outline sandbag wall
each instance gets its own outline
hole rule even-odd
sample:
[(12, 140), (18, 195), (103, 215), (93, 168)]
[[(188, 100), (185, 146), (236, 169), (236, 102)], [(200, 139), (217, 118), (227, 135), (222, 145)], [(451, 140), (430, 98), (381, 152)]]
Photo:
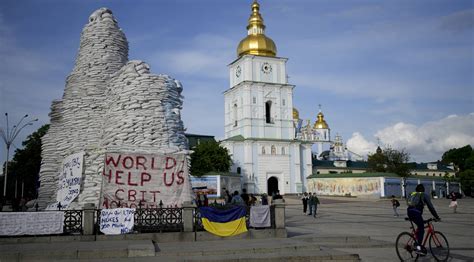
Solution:
[(139, 61), (128, 62), (128, 43), (125, 35), (119, 27), (110, 10), (102, 8), (92, 13), (81, 34), (80, 46), (73, 71), (67, 78), (63, 98), (52, 103), (50, 116), (51, 120), (49, 132), (43, 137), (42, 160), (38, 201), (40, 209), (55, 201), (60, 167), (63, 159), (70, 154), (84, 151), (84, 172), (80, 195), (70, 206), (70, 208), (81, 208), (86, 203), (99, 203), (104, 155), (107, 150), (118, 151), (142, 151), (147, 152), (170, 151), (179, 151), (187, 149), (187, 141), (184, 135), (184, 130), (180, 115), (182, 107), (181, 85), (169, 76), (150, 75), (148, 65)]

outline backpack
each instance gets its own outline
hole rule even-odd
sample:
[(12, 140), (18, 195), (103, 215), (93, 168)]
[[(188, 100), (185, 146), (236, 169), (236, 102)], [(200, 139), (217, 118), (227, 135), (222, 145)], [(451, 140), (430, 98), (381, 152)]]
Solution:
[(407, 203), (408, 207), (418, 207), (423, 206), (423, 200), (422, 202), (423, 194), (425, 193), (421, 192), (412, 192), (408, 198), (407, 199)]
[(398, 207), (400, 206), (400, 204), (398, 200), (395, 200), (395, 206)]

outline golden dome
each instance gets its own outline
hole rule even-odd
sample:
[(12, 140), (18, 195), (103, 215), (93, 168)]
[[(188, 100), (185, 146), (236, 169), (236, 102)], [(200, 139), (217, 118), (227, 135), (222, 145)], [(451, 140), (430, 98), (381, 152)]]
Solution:
[(293, 119), (295, 120), (299, 120), (299, 111), (295, 108), (293, 108)]
[(322, 112), (320, 111), (317, 116), (317, 119), (314, 124), (314, 129), (329, 129), (329, 128), (325, 120), (324, 121), (324, 116)]
[(247, 37), (240, 41), (237, 49), (237, 53), (239, 57), (246, 54), (264, 56), (268, 56), (275, 57), (277, 53), (276, 46), (272, 39), (264, 35), (265, 24), (264, 26), (263, 19), (259, 12), (259, 5), (255, 0), (252, 5), (252, 13), (248, 21), (248, 25), (247, 27), (248, 33)]

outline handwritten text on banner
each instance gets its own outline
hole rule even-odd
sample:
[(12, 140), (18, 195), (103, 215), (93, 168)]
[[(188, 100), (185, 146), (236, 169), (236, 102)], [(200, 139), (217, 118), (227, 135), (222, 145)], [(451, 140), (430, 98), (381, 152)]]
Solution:
[(164, 207), (170, 207), (181, 206), (184, 201), (190, 201), (192, 192), (190, 182), (186, 154), (150, 154), (128, 153), (106, 153), (102, 187), (101, 208), (114, 208), (118, 207), (141, 208), (156, 208), (162, 203)]
[(102, 209), (100, 216), (100, 231), (105, 234), (109, 235), (113, 235), (124, 234), (131, 232), (133, 230), (135, 209), (125, 208), (119, 208), (115, 209)]

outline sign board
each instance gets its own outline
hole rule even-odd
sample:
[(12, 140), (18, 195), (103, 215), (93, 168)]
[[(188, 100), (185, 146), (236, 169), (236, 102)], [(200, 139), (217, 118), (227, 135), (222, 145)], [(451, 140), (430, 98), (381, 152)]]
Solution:
[(192, 193), (188, 170), (187, 155), (183, 153), (177, 154), (151, 154), (129, 153), (107, 153), (105, 157), (104, 170), (103, 174), (100, 207), (105, 209), (121, 207), (136, 208), (150, 208), (159, 207), (161, 202), (163, 207), (180, 207), (184, 201), (192, 201)]
[(0, 235), (5, 235), (9, 236), (14, 235), (34, 235), (55, 234), (59, 234), (63, 233), (64, 219), (64, 212), (60, 211), (51, 211), (49, 212), (0, 212)]
[(191, 176), (191, 182), (192, 188), (195, 194), (199, 195), (200, 194), (204, 194), (208, 196), (209, 197), (220, 197), (221, 193), (220, 180), (220, 176), (216, 175), (218, 176), (211, 176), (195, 177)]
[(132, 232), (134, 224), (134, 219), (135, 209), (125, 208), (117, 208), (115, 209), (102, 209), (100, 215), (100, 231), (105, 234), (110, 235), (126, 234), (127, 233)]
[(68, 205), (79, 195), (82, 182), (83, 162), (84, 152), (80, 152), (68, 156), (63, 160), (61, 168), (59, 175), (59, 181), (57, 195), (56, 199), (56, 203), (50, 204), (45, 210), (57, 210), (59, 204), (61, 207), (61, 209), (67, 209)]

